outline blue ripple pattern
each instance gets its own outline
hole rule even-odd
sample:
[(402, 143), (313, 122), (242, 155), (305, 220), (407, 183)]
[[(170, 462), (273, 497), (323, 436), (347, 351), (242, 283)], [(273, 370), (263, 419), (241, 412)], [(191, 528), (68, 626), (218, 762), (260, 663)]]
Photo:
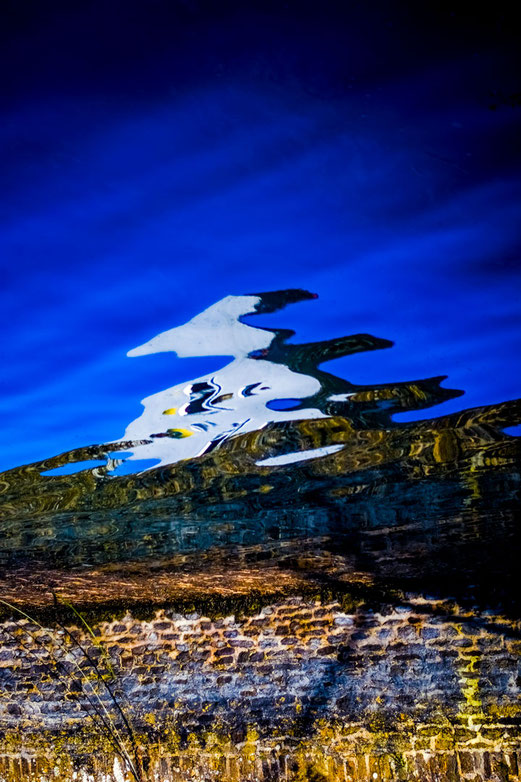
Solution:
[[(508, 96), (515, 92), (509, 50), (473, 22), (404, 12), (383, 3), (348, 11), (333, 2), (329, 13), (312, 4), (225, 4), (220, 15), (201, 4), (157, 3), (146, 19), (130, 10), (123, 29), (116, 10), (105, 9), (103, 23), (81, 2), (67, 14), (50, 14), (17, 31), (2, 55), (13, 78), (0, 129), (2, 150), (0, 311), (3, 315), (0, 470), (90, 443), (116, 440), (139, 411), (139, 400), (156, 390), (218, 370), (228, 359), (151, 356), (144, 362), (127, 361), (126, 350), (153, 334), (184, 322), (226, 294), (300, 287), (320, 292), (320, 299), (279, 314), (258, 316), (257, 324), (295, 328), (300, 342), (358, 332), (382, 334), (396, 342), (393, 350), (338, 359), (329, 370), (362, 384), (447, 374), (450, 387), (466, 389), (466, 396), (443, 403), (435, 415), (520, 396), (521, 284), (519, 232), (521, 201), (518, 146), (519, 108)], [(403, 413), (396, 420), (422, 418), (422, 413)]]

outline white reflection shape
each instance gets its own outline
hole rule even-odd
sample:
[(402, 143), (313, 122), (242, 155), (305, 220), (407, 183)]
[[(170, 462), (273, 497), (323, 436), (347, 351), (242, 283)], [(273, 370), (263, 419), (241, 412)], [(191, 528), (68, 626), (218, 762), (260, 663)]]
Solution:
[(259, 430), (272, 422), (326, 417), (318, 408), (276, 411), (266, 407), (267, 402), (282, 398), (306, 399), (320, 391), (320, 382), (312, 376), (292, 371), (286, 366), (262, 358), (251, 358), (248, 354), (268, 349), (275, 337), (274, 332), (245, 324), (238, 320), (241, 316), (254, 313), (261, 300), (260, 296), (227, 296), (182, 326), (164, 332), (126, 354), (131, 357), (173, 350), (179, 357), (229, 355), (234, 359), (221, 370), (172, 387), (143, 399), (144, 412), (128, 425), (121, 440), (146, 440), (150, 441), (134, 447), (128, 460), (157, 459), (164, 465), (199, 456), (217, 447), (231, 436)]
[(258, 466), (280, 466), (304, 461), (322, 457), (335, 453), (344, 448), (344, 444), (335, 444), (333, 445), (321, 447), (304, 451), (290, 453), (264, 459), (254, 462)]
[(227, 296), (202, 312), (183, 325), (163, 332), (142, 345), (131, 350), (126, 354), (131, 357), (161, 352), (173, 351), (180, 357), (193, 357), (219, 355), (243, 356), (252, 351), (267, 348), (271, 343), (273, 336), (271, 332), (246, 325), (239, 321), (239, 317), (254, 313), (256, 305), (260, 304), (261, 298), (257, 296)]

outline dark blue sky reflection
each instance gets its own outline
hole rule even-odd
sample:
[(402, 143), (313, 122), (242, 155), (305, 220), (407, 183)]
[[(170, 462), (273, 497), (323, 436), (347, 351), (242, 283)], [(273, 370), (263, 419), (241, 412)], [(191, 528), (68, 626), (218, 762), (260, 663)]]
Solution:
[(0, 407), (4, 423), (0, 467), (6, 468), (78, 446), (120, 437), (144, 396), (222, 365), (226, 359), (179, 359), (167, 354), (131, 360), (124, 353), (162, 330), (179, 325), (224, 295), (298, 286), (318, 292), (320, 298), (255, 321), (294, 328), (298, 339), (310, 341), (364, 331), (396, 341), (394, 349), (332, 362), (327, 369), (360, 384), (448, 374), (447, 385), (467, 393), (417, 418), (520, 396), (519, 348), (521, 328), (519, 101), (518, 65), (506, 4), (480, 17), (463, 5), (416, 4), (135, 2), (12, 4), (5, 34), (3, 70), (11, 74), (0, 131), (3, 160), (1, 179), (1, 313), (5, 318)]

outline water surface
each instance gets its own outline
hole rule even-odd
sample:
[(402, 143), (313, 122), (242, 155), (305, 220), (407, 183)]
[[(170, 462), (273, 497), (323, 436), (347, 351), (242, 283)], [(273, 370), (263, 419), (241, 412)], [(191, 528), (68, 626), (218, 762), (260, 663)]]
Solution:
[(521, 340), (519, 238), (520, 194), (518, 48), (506, 9), (486, 12), (418, 6), (325, 4), (225, 3), (157, 3), (148, 10), (109, 4), (100, 14), (84, 3), (62, 13), (55, 7), (5, 19), (4, 71), (10, 73), (0, 133), (2, 148), (0, 309), (3, 317), (0, 466), (6, 469), (73, 448), (119, 438), (127, 423), (140, 415), (139, 400), (169, 386), (220, 369), (227, 360), (214, 357), (174, 360), (162, 353), (143, 362), (127, 362), (126, 350), (175, 325), (184, 323), (227, 295), (299, 287), (320, 293), (320, 299), (265, 319), (265, 325), (296, 329), (302, 341), (328, 340), (346, 333), (375, 333), (395, 342), (394, 350), (339, 359), (332, 371), (356, 383), (401, 382), (404, 378), (449, 375), (448, 385), (466, 392), (437, 408), (437, 415), (520, 396), (519, 345)]
[[(257, 547), (259, 557), (283, 557), (286, 541), (306, 549), (310, 543), (352, 558), (356, 567), (383, 583), (497, 607), (518, 610), (513, 586), (519, 540), (519, 438), (504, 431), (520, 424), (520, 400), (501, 402), (428, 418), (431, 409), (462, 397), (463, 391), (446, 387), (442, 376), (360, 385), (328, 371), (331, 362), (370, 354), (375, 365), (393, 343), (383, 337), (362, 333), (313, 342), (299, 342), (291, 330), (258, 327), (256, 321), (288, 304), (315, 303), (316, 294), (293, 289), (226, 297), (186, 323), (163, 332), (128, 352), (134, 360), (159, 351), (208, 356), (222, 351), (231, 357), (222, 368), (159, 391), (142, 400), (142, 414), (131, 421), (120, 439), (74, 450), (0, 474), (3, 511), (1, 561), (9, 573), (23, 581), (29, 571), (50, 584), (70, 571), (83, 572), (117, 563), (164, 569), (179, 554), (189, 556), (182, 568), (200, 566), (199, 554), (222, 565), (222, 555)], [(420, 421), (403, 421), (404, 414), (421, 413)]]

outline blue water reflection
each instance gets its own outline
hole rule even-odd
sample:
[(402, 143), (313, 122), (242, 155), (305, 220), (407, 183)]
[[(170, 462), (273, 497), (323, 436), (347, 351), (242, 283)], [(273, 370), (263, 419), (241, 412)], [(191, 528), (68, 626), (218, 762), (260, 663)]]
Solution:
[[(184, 9), (192, 24), (178, 51), (158, 25), (159, 47), (150, 45), (144, 65), (109, 36), (110, 13), (100, 36), (103, 66), (89, 74), (75, 62), (73, 33), (64, 54), (47, 55), (43, 77), (18, 75), (20, 92), (6, 111), (0, 134), (6, 154), (2, 178), (2, 310), (10, 337), (3, 344), (1, 412), (4, 424), (0, 463), (3, 469), (78, 446), (117, 438), (127, 421), (138, 413), (137, 400), (159, 388), (215, 370), (227, 360), (153, 358), (146, 368), (125, 362), (126, 347), (190, 318), (229, 293), (298, 287), (321, 291), (320, 301), (287, 315), (265, 316), (267, 325), (296, 327), (300, 340), (327, 339), (349, 331), (384, 334), (397, 344), (374, 362), (366, 354), (339, 360), (331, 370), (360, 384), (448, 374), (451, 387), (465, 388), (467, 397), (446, 402), (439, 414), (520, 396), (519, 343), (521, 335), (519, 233), (521, 198), (516, 134), (518, 110), (503, 100), (491, 111), (489, 94), (499, 76), (496, 54), (449, 42), (446, 51), (428, 27), (424, 46), (417, 45), (413, 21), (397, 20), (413, 44), (412, 56), (394, 35), (358, 10), (355, 28), (322, 19), (318, 29), (306, 8), (291, 28), (283, 10), (284, 25), (244, 12), (238, 37), (227, 16), (211, 22)], [(64, 21), (54, 20), (51, 38), (70, 32)], [(411, 420), (418, 413), (404, 413), (399, 420)]]

